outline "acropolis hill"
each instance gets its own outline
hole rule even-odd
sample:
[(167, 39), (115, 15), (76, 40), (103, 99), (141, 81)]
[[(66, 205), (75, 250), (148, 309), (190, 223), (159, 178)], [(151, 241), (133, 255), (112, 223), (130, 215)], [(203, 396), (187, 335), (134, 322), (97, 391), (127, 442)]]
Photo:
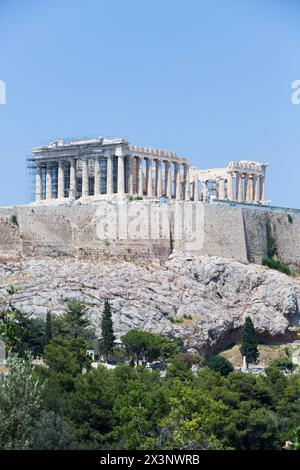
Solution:
[[(132, 146), (122, 139), (97, 139), (56, 142), (33, 150), (28, 162), (32, 192), (32, 203), (25, 205), (0, 209), (0, 308), (5, 308), (9, 302), (21, 311), (44, 317), (49, 309), (55, 314), (64, 311), (66, 300), (76, 299), (87, 305), (90, 317), (97, 327), (104, 300), (109, 299), (112, 306), (115, 331), (119, 337), (131, 328), (141, 328), (161, 334), (182, 337), (187, 347), (207, 354), (235, 338), (247, 314), (251, 315), (260, 338), (266, 340), (291, 340), (296, 334), (300, 285), (295, 279), (261, 266), (262, 257), (272, 254), (296, 271), (300, 269), (300, 210), (269, 207), (265, 194), (266, 164), (244, 161), (229, 163), (227, 167), (207, 170), (190, 166), (188, 160), (168, 151)], [(11, 299), (6, 289), (9, 284), (17, 286), (17, 292)]]
[(230, 162), (227, 167), (207, 170), (190, 166), (189, 161), (173, 152), (131, 145), (123, 139), (94, 138), (68, 141), (57, 140), (41, 147), (34, 148), (27, 162), (32, 184), (32, 204), (0, 209), (0, 259), (11, 259), (41, 255), (68, 255), (99, 258), (115, 257), (121, 259), (156, 258), (165, 259), (174, 251), (186, 252), (196, 255), (213, 255), (231, 258), (244, 263), (253, 262), (260, 264), (263, 256), (267, 256), (271, 248), (282, 262), (297, 270), (300, 265), (300, 210), (270, 207), (267, 203), (265, 193), (266, 164), (249, 161)]

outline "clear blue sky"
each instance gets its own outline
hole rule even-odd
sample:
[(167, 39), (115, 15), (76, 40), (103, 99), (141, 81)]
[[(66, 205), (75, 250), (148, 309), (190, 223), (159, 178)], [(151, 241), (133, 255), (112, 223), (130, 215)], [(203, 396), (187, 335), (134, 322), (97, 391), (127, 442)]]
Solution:
[(0, 77), (7, 85), (7, 105), (0, 105), (0, 206), (27, 202), (26, 158), (31, 148), (57, 137), (66, 137), (98, 135), (124, 137), (134, 144), (170, 149), (190, 159), (191, 163), (203, 168), (224, 166), (231, 160), (246, 159), (269, 162), (267, 195), (277, 205), (300, 207), (299, 181), (300, 161), (300, 107), (291, 103), (291, 82), (300, 78), (300, 4), (298, 0), (50, 0), (0, 0)]

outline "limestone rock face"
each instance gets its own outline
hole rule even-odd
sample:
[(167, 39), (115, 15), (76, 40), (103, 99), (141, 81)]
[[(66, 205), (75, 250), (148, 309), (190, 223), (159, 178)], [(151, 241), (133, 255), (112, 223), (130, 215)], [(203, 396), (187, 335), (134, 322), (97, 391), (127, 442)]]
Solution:
[[(92, 322), (99, 331), (104, 299), (109, 299), (112, 306), (114, 324), (116, 335), (120, 336), (130, 329), (137, 328), (169, 336), (181, 336), (184, 340), (187, 348), (196, 350), (202, 354), (212, 352), (224, 344), (236, 339), (246, 316), (250, 315), (261, 338), (267, 340), (278, 340), (290, 338), (298, 321), (297, 293), (300, 292), (299, 285), (285, 275), (256, 265), (246, 265), (223, 258), (203, 256), (192, 256), (175, 252), (164, 264), (155, 261), (146, 264), (127, 262), (82, 260), (68, 257), (52, 258), (30, 258), (17, 262), (0, 264), (0, 310), (6, 308), (9, 302), (23, 312), (30, 313), (38, 317), (45, 317), (48, 310), (56, 314), (63, 313), (67, 300), (76, 299), (86, 304)], [(6, 290), (10, 284), (18, 289), (17, 293), (10, 297)]]

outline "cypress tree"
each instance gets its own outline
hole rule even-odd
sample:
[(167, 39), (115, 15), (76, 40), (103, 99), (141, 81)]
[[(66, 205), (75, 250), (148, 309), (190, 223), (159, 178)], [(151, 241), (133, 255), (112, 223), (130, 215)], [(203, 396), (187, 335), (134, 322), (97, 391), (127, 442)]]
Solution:
[(84, 337), (85, 332), (90, 325), (90, 323), (87, 317), (87, 310), (86, 306), (82, 303), (78, 301), (72, 300), (67, 303), (67, 308), (64, 317), (64, 319), (67, 331), (67, 335), (71, 338)]
[(45, 338), (45, 344), (48, 344), (51, 340), (53, 336), (52, 331), (52, 321), (51, 314), (48, 310), (46, 318)]
[(110, 303), (106, 300), (105, 300), (103, 313), (101, 327), (102, 338), (101, 341), (101, 348), (105, 356), (106, 361), (108, 357), (113, 351), (115, 338), (113, 329), (113, 325), (111, 309)]
[(259, 355), (257, 338), (254, 326), (251, 318), (247, 315), (242, 331), (241, 346), (240, 350), (243, 357), (244, 355), (246, 358), (247, 365), (256, 363)]

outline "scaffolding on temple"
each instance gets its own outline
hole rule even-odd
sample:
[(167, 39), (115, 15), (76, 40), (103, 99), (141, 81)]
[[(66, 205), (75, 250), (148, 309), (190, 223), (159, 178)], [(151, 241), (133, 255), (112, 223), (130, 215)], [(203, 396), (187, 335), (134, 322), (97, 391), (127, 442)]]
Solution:
[[(76, 198), (108, 194), (108, 172), (112, 177), (112, 194), (119, 193), (118, 181), (119, 175), (119, 155), (117, 150), (121, 148), (124, 170), (124, 187), (120, 194), (154, 195), (159, 192), (155, 190), (157, 175), (152, 167), (154, 160), (164, 163), (160, 168), (161, 190), (157, 196), (165, 193), (169, 195), (175, 191), (175, 171), (170, 164), (179, 165), (180, 163), (187, 164), (187, 160), (178, 158), (175, 152), (131, 145), (123, 138), (115, 138), (91, 137), (87, 138), (79, 137), (74, 139), (54, 140), (40, 147), (33, 148), (32, 153), (27, 159), (28, 183), (29, 181), (28, 197), (29, 201), (52, 200), (66, 198)], [(71, 190), (71, 167), (73, 163), (75, 177), (75, 191)], [(111, 168), (108, 169), (108, 155), (111, 155)], [(130, 183), (130, 175), (135, 175)], [(96, 174), (100, 175), (98, 182)], [(59, 188), (64, 188), (62, 193)], [(167, 184), (167, 179), (171, 182)]]
[(27, 156), (26, 161), (27, 179), (27, 183), (26, 202), (29, 203), (33, 202), (35, 201), (36, 183), (36, 169), (35, 160), (31, 153), (30, 155)]

